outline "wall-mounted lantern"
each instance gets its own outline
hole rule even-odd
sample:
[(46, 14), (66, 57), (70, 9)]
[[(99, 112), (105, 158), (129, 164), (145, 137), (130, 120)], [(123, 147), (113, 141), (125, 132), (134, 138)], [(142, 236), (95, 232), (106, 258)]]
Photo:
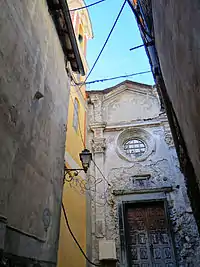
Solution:
[(64, 176), (67, 181), (68, 179), (66, 177), (67, 174), (70, 178), (70, 182), (73, 178), (73, 177), (78, 175), (78, 171), (79, 171), (83, 170), (86, 174), (87, 172), (89, 167), (92, 159), (92, 154), (88, 149), (84, 149), (79, 155), (81, 163), (83, 168), (68, 169), (65, 165), (64, 168)]

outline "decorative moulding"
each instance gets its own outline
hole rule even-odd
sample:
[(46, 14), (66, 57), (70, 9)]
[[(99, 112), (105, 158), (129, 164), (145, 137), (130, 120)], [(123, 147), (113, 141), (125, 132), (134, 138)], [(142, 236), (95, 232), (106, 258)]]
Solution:
[(113, 190), (112, 194), (116, 196), (125, 195), (136, 194), (153, 193), (163, 192), (168, 193), (173, 191), (173, 187), (171, 186), (165, 186), (167, 187), (155, 188), (148, 188), (144, 189), (140, 190), (142, 189), (125, 190)]
[[(116, 151), (119, 157), (120, 157), (125, 160), (132, 162), (143, 161), (149, 157), (151, 153), (155, 151), (156, 147), (155, 145), (155, 141), (153, 137), (150, 133), (143, 129), (139, 128), (133, 128), (131, 129), (127, 129), (120, 133), (117, 139), (116, 147)], [(138, 139), (145, 143), (146, 147), (146, 151), (139, 157), (135, 157), (135, 158), (128, 156), (125, 152), (123, 147), (125, 142), (131, 139)]]
[(94, 139), (91, 141), (92, 149), (93, 153), (104, 153), (105, 149), (106, 149), (106, 145), (105, 138), (96, 138), (98, 139)]
[(97, 123), (90, 124), (90, 128), (92, 131), (97, 128), (103, 128), (103, 130), (106, 126), (106, 122), (95, 122)]

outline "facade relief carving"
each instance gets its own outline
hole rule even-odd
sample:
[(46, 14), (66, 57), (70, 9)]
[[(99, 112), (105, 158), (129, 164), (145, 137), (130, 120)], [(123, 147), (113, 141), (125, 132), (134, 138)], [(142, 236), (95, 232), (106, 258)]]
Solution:
[(99, 139), (94, 139), (91, 141), (92, 149), (94, 153), (104, 153), (105, 149), (106, 149), (106, 145), (105, 138), (97, 138)]
[(170, 169), (170, 165), (168, 161), (163, 159), (156, 162), (149, 161), (144, 164), (137, 162), (131, 167), (127, 168), (120, 168), (112, 169), (109, 174), (109, 179), (115, 187), (111, 188), (117, 190), (122, 190), (133, 191), (137, 189), (150, 189), (155, 188), (172, 187), (176, 185), (173, 178), (174, 176), (173, 172)]
[[(98, 184), (98, 190), (94, 194), (94, 200), (90, 201), (96, 206), (93, 210), (93, 225), (96, 225), (93, 235), (95, 241), (92, 250), (93, 259), (98, 261), (98, 242), (102, 237), (108, 240), (113, 240), (116, 245), (117, 258), (119, 261), (117, 267), (128, 266), (126, 256), (120, 256), (126, 250), (126, 246), (122, 247), (122, 232), (125, 239), (123, 228), (124, 221), (120, 224), (123, 219), (123, 210), (122, 206), (126, 203), (136, 203), (138, 200), (142, 206), (147, 199), (151, 199), (154, 203), (161, 199), (165, 201), (169, 214), (172, 225), (172, 229), (175, 240), (175, 248), (177, 252), (177, 266), (183, 267), (190, 266), (200, 266), (200, 241), (197, 229), (186, 192), (186, 187), (183, 175), (180, 171), (178, 161), (173, 142), (172, 137), (165, 113), (160, 113), (160, 104), (156, 97), (157, 93), (147, 93), (148, 90), (141, 85), (141, 93), (139, 91), (120, 87), (105, 91), (100, 93), (96, 100), (98, 102), (101, 98), (102, 104), (96, 103), (96, 115), (100, 108), (103, 116), (98, 118), (102, 123), (95, 121), (93, 125), (90, 125), (91, 132), (90, 139), (94, 153), (103, 153), (100, 157), (102, 169), (110, 186), (103, 182)], [(103, 192), (103, 202), (98, 192)], [(91, 174), (95, 176), (96, 168)], [(102, 206), (95, 205), (98, 201)], [(106, 233), (101, 234), (103, 228)], [(107, 122), (102, 126), (103, 121)], [(153, 90), (149, 87), (149, 92)], [(143, 151), (139, 149), (143, 147)], [(139, 155), (135, 155), (139, 151)]]
[[(104, 120), (110, 123), (130, 121), (158, 116), (159, 112), (159, 106), (155, 97), (147, 93), (143, 94), (128, 90), (126, 90), (121, 94), (113, 97), (103, 103), (103, 116)], [(122, 112), (122, 110), (126, 110), (126, 112)]]
[(164, 129), (165, 137), (165, 141), (169, 147), (174, 147), (173, 137), (172, 136), (169, 125), (168, 123), (164, 123)]
[(95, 124), (97, 122), (102, 122), (102, 101), (101, 97), (96, 95), (92, 95), (91, 99), (91, 103), (92, 102), (94, 106), (94, 111), (93, 109), (94, 115), (94, 120)]
[[(192, 212), (182, 211), (184, 212), (178, 213), (177, 210), (172, 207), (171, 206), (170, 213), (170, 219), (172, 222), (172, 226), (174, 234), (175, 239), (175, 243), (177, 254), (177, 259), (179, 263), (179, 266), (183, 267), (188, 266), (200, 266), (200, 259), (199, 250), (200, 248), (199, 235), (195, 220), (193, 215)], [(192, 263), (195, 262), (195, 264)]]
[(93, 152), (96, 153), (103, 153), (105, 150), (106, 146), (106, 142), (104, 136), (104, 130), (106, 126), (104, 123), (96, 123), (91, 125), (91, 129), (93, 132), (93, 139), (91, 140), (91, 144)]
[(177, 188), (174, 180), (175, 174), (170, 171), (170, 165), (166, 160), (156, 162), (155, 164), (150, 162), (146, 167), (142, 167), (141, 163), (136, 163), (133, 167), (120, 169), (118, 168), (110, 171), (109, 176), (109, 180), (112, 181), (112, 187), (107, 194), (108, 202), (113, 204), (109, 205), (106, 212), (106, 218), (108, 225), (107, 235), (111, 238), (115, 238), (118, 253), (120, 253), (120, 241), (118, 236), (119, 222), (113, 218), (118, 217), (118, 205), (119, 203), (115, 197), (116, 196), (120, 197), (120, 195), (129, 195), (137, 191), (137, 194), (144, 192), (146, 193), (155, 192), (151, 189), (161, 189), (166, 195), (168, 200), (169, 214), (172, 225), (173, 232), (175, 240), (175, 246), (177, 253), (177, 258), (178, 266), (184, 267), (187, 266), (198, 266), (200, 263), (199, 248), (200, 250), (200, 241), (198, 231), (192, 212), (187, 211), (184, 198), (181, 193), (181, 187), (185, 185), (182, 184)]
[[(151, 153), (155, 151), (156, 147), (154, 138), (153, 137), (150, 133), (143, 129), (139, 128), (133, 128), (131, 129), (127, 129), (120, 133), (117, 139), (116, 146), (116, 151), (117, 153), (121, 158), (131, 162), (142, 161), (144, 161)], [(124, 143), (130, 139), (137, 139), (142, 141), (146, 147), (146, 149), (144, 153), (139, 157), (130, 157), (129, 154), (128, 156), (124, 150)]]
[(106, 126), (106, 124), (104, 123), (94, 123), (96, 124), (91, 124), (90, 127), (94, 134), (94, 138), (103, 138), (103, 133)]
[(169, 147), (174, 147), (174, 143), (173, 138), (171, 132), (167, 131), (169, 132), (165, 132), (165, 141)]

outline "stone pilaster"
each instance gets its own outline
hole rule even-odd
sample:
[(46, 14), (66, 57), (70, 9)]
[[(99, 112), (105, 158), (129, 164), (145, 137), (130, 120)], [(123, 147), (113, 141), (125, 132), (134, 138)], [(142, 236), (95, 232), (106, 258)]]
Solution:
[(96, 124), (91, 127), (94, 134), (94, 138), (91, 142), (95, 165), (95, 173), (96, 183), (95, 200), (94, 198), (95, 204), (95, 234), (97, 238), (101, 238), (105, 237), (105, 219), (103, 215), (104, 214), (105, 202), (105, 181), (102, 176), (101, 172), (104, 173), (104, 154), (106, 147), (105, 139), (103, 133), (105, 128), (105, 124), (101, 123), (103, 124)]
[(94, 122), (97, 123), (101, 123), (102, 121), (102, 100), (101, 96), (93, 95), (91, 98), (91, 100), (94, 106)]

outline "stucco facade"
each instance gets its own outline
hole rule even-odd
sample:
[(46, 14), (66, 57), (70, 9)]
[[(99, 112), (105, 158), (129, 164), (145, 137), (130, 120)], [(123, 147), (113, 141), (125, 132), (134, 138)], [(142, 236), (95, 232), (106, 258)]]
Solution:
[[(65, 43), (62, 47), (53, 18), (53, 10), (50, 15), (52, 1), (41, 0), (23, 1), (9, 1), (5, 0), (0, 2), (0, 85), (0, 156), (1, 160), (0, 167), (0, 265), (9, 266), (17, 265), (22, 266), (32, 266), (39, 263), (50, 266), (56, 266), (59, 232), (64, 160), (66, 132), (66, 125), (68, 110), (70, 78), (66, 70), (67, 64), (77, 71), (77, 64), (72, 45), (73, 62), (66, 61), (64, 53)], [(57, 12), (63, 19), (63, 12), (61, 4)], [(70, 39), (68, 31), (68, 43), (76, 41)], [(65, 2), (65, 13), (68, 8)], [(66, 26), (66, 20), (62, 24)]]
[[(84, 81), (85, 77), (71, 71), (72, 80), (70, 86), (70, 91), (68, 111), (67, 129), (65, 151), (65, 163), (67, 168), (72, 169), (82, 168), (82, 165), (80, 161), (79, 154), (85, 147), (86, 139), (86, 117), (87, 107), (85, 89), (85, 85), (80, 87), (78, 84)], [(70, 226), (79, 243), (85, 252), (87, 248), (86, 225), (86, 211), (87, 201), (85, 191), (82, 192), (79, 185), (84, 183), (85, 179), (85, 175), (84, 171), (80, 171), (78, 176), (73, 177), (71, 180), (69, 174), (67, 174), (63, 190), (63, 201), (67, 214)], [(59, 242), (58, 263), (57, 267), (67, 267), (65, 266), (75, 267), (79, 266), (84, 267), (86, 263), (85, 259), (78, 248), (69, 232), (65, 221), (63, 211), (61, 214), (60, 237)], [(84, 68), (85, 75), (88, 71), (88, 66), (86, 58), (87, 43), (93, 36), (92, 27), (87, 9), (83, 9), (79, 11), (70, 11), (75, 34)], [(68, 1), (69, 9), (71, 10), (84, 6), (84, 1), (80, 0)]]
[[(94, 184), (90, 184), (91, 206), (91, 253), (93, 261), (99, 262), (99, 244), (104, 240), (115, 241), (117, 254), (117, 266), (128, 266), (127, 245), (125, 236), (126, 228), (124, 225), (124, 207), (132, 203), (137, 203), (154, 202), (159, 200), (164, 202), (166, 206), (166, 214), (169, 220), (169, 230), (172, 238), (171, 245), (173, 248), (174, 265), (168, 266), (199, 266), (199, 239), (198, 232), (187, 195), (185, 186), (184, 177), (180, 171), (177, 157), (167, 119), (166, 114), (160, 111), (160, 104), (156, 89), (150, 86), (127, 81), (102, 91), (88, 91), (88, 139), (91, 150), (93, 154), (94, 161), (98, 168), (94, 164), (91, 166), (89, 176), (95, 177), (96, 181)], [(146, 147), (143, 153), (138, 158), (126, 153), (124, 146), (125, 142), (134, 138), (143, 142)], [(104, 173), (104, 179), (100, 173), (99, 169)]]

